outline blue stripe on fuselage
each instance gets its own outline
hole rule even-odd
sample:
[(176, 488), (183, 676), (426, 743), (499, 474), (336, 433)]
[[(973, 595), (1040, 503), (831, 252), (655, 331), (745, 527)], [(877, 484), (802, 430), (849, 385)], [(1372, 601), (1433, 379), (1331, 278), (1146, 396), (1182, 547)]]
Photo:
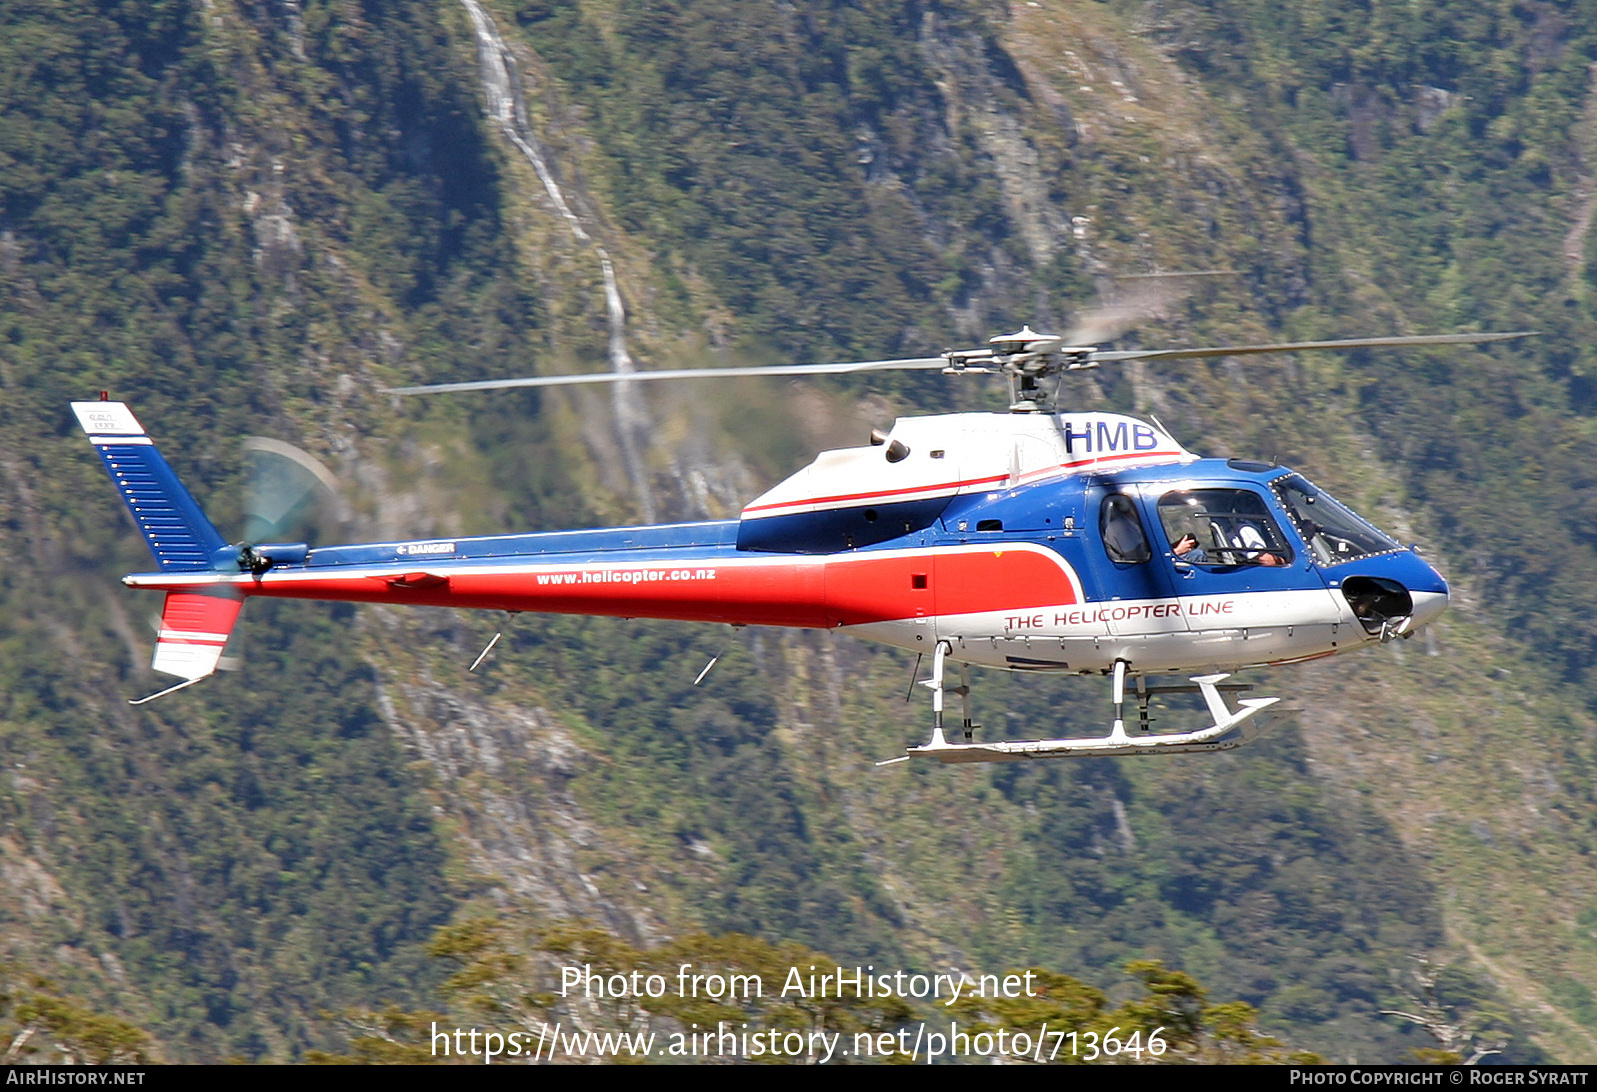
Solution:
[(320, 547), (312, 551), (305, 568), (369, 565), (415, 564), (419, 568), (456, 562), (476, 562), (514, 559), (576, 561), (602, 555), (612, 561), (621, 553), (629, 560), (648, 561), (659, 551), (669, 550), (677, 557), (684, 550), (715, 553), (735, 550), (738, 521), (712, 522), (458, 538), (441, 538), (398, 542)]
[(811, 512), (746, 519), (739, 526), (737, 544), (741, 550), (783, 553), (828, 554), (900, 540), (933, 524), (948, 505), (951, 498), (944, 496), (930, 499), (828, 509)]
[[(747, 524), (734, 520), (630, 527), (328, 546), (315, 548), (304, 565), (278, 565), (277, 571), (311, 571), (360, 566), (403, 567), (441, 572), (455, 566), (501, 562), (507, 564), (551, 564), (660, 563), (769, 556), (787, 551), (739, 549), (740, 529), (747, 533)], [(851, 550), (835, 550), (840, 557), (877, 551), (967, 543), (1016, 544), (1028, 541), (1063, 554), (1080, 571), (1080, 544), (1071, 532), (1058, 529), (1059, 519), (1050, 527), (1000, 534), (954, 533), (935, 527), (919, 529)], [(955, 499), (954, 508), (980, 510), (980, 515), (1013, 518), (1044, 502), (1057, 490), (1058, 482), (1045, 482), (1010, 490)], [(1080, 493), (1078, 484), (1067, 490), (1072, 499)], [(774, 525), (778, 520), (769, 518), (752, 522)], [(949, 503), (946, 497), (933, 502), (939, 507)], [(863, 511), (856, 509), (849, 514), (862, 519)], [(1053, 504), (1046, 509), (1057, 517)]]
[[(488, 563), (577, 564), (631, 563), (650, 564), (663, 562), (769, 556), (777, 551), (739, 549), (740, 520), (457, 538), (444, 538), (321, 547), (312, 550), (305, 565), (278, 565), (277, 571), (312, 570), (360, 566), (410, 566), (420, 570), (444, 571), (453, 566)], [(888, 550), (975, 542), (1012, 543), (1029, 542), (1062, 552), (1061, 545), (1045, 534), (1024, 532), (988, 538), (929, 529), (917, 530), (865, 546), (834, 551), (840, 556)], [(985, 509), (997, 507), (989, 495)], [(1011, 504), (1026, 502), (1011, 495)]]

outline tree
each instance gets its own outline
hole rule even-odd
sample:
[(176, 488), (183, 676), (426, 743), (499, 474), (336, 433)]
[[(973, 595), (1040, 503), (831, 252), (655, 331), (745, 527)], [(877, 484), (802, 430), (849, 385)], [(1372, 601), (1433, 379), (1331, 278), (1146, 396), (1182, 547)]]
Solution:
[(1127, 963), (1126, 972), (1141, 983), (1142, 994), (1110, 1010), (1104, 993), (1073, 978), (1034, 967), (1025, 973), (1035, 985), (1032, 996), (993, 999), (966, 996), (954, 1008), (972, 1022), (972, 1033), (1002, 1029), (1027, 1034), (1033, 1041), (1062, 1031), (1061, 1050), (1045, 1047), (1046, 1060), (1062, 1064), (1083, 1063), (1317, 1064), (1323, 1060), (1311, 1052), (1295, 1050), (1256, 1029), (1254, 1008), (1243, 1002), (1209, 1004), (1206, 991), (1192, 976), (1149, 959)]
[[(1, 1060), (7, 1065), (30, 1061), (46, 1064), (140, 1064), (151, 1061), (149, 1033), (119, 1017), (97, 1013), (71, 999), (60, 996), (54, 983), (40, 976), (30, 974), (19, 991), (8, 981), (0, 992), (0, 1012), (4, 1012), (8, 1045)], [(8, 980), (14, 972), (8, 967), (1, 974)]]
[(1414, 964), (1407, 983), (1394, 971), (1394, 985), (1405, 994), (1413, 1011), (1382, 1009), (1379, 1014), (1399, 1018), (1419, 1026), (1437, 1042), (1437, 1048), (1417, 1048), (1413, 1052), (1417, 1060), (1435, 1064), (1476, 1065), (1485, 1057), (1503, 1052), (1511, 1035), (1508, 1021), (1499, 1014), (1474, 1006), (1462, 1014), (1454, 1000), (1445, 996), (1447, 992), (1441, 981), (1448, 969), (1448, 965), (1434, 966), (1428, 956), (1421, 954), (1412, 957)]
[[(506, 1061), (534, 1060), (533, 1042), (556, 1060), (583, 1060), (562, 1044), (589, 1036), (625, 1036), (629, 1043), (657, 1035), (667, 1054), (697, 1033), (737, 1029), (738, 1048), (716, 1057), (726, 1060), (798, 1061), (792, 1055), (743, 1053), (744, 1030), (799, 1034), (808, 1043), (816, 1032), (834, 1036), (887, 1033), (912, 1017), (912, 1009), (898, 997), (860, 996), (853, 990), (783, 991), (792, 974), (827, 973), (838, 967), (835, 959), (797, 944), (777, 945), (743, 934), (692, 934), (645, 951), (593, 924), (578, 922), (546, 925), (524, 912), (509, 911), (473, 917), (441, 929), (428, 950), (456, 967), (442, 989), (454, 1006), (453, 1014), (352, 1011), (338, 1017), (351, 1037), (350, 1055), (314, 1054), (309, 1059), (321, 1063), (371, 1062), (408, 1063), (459, 1059), (460, 1050), (436, 1052), (428, 1041), (441, 1030), (481, 1022), (507, 1039), (514, 1030), (528, 1046), (518, 1053), (506, 1049)], [(623, 1062), (635, 1056), (623, 1049), (604, 1058)], [(559, 1035), (561, 1048), (549, 1045)]]

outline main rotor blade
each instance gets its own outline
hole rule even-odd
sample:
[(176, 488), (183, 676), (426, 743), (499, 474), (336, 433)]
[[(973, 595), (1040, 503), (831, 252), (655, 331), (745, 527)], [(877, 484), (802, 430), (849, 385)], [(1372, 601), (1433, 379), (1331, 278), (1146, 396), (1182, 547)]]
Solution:
[[(673, 369), (622, 373), (608, 372), (477, 381), (388, 388), (387, 394), (405, 395), (632, 382), (772, 376), (792, 376), (904, 370), (943, 370), (949, 362), (942, 356), (853, 362), (691, 369)], [(1534, 336), (1534, 332), (1429, 335), (1181, 349), (1092, 352), (1092, 362), (1181, 358), (1194, 358), (1279, 352), (1415, 345), (1476, 344)]]
[(609, 372), (439, 384), (388, 389), (387, 393), (401, 395), (589, 384), (609, 384), (622, 382), (760, 376), (790, 376), (820, 374), (842, 374), (875, 371), (942, 369), (948, 363), (941, 357), (930, 357), (858, 362), (642, 371), (625, 373)]
[(1342, 350), (1359, 348), (1422, 345), (1476, 344), (1511, 340), (1537, 335), (1535, 331), (1405, 336), (1258, 345), (1180, 349), (1095, 352), (1091, 359), (1096, 362), (1181, 358), (1196, 358), (1311, 350)]
[(1163, 278), (1135, 281), (1128, 290), (1106, 303), (1084, 310), (1077, 315), (1070, 331), (1063, 336), (1063, 344), (1073, 346), (1094, 345), (1114, 340), (1147, 321), (1166, 317), (1169, 310), (1182, 294), (1178, 287)]

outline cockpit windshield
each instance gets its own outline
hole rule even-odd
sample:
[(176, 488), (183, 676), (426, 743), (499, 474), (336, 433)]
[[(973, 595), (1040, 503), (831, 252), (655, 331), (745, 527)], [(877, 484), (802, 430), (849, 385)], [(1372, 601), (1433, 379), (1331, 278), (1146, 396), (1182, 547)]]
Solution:
[(1402, 549), (1400, 545), (1326, 493), (1296, 473), (1270, 483), (1317, 562), (1322, 566), (1331, 566), (1371, 555)]

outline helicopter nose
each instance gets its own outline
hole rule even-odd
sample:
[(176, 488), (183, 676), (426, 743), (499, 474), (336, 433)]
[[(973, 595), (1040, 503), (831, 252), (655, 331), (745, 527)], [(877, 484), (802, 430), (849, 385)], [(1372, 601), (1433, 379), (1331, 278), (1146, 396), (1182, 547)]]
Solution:
[(1418, 591), (1410, 593), (1413, 602), (1410, 629), (1417, 629), (1432, 622), (1444, 612), (1448, 604), (1449, 596), (1444, 584), (1442, 591)]
[(1387, 554), (1374, 558), (1340, 581), (1340, 588), (1353, 612), (1368, 633), (1388, 640), (1391, 635), (1410, 633), (1433, 621), (1443, 613), (1449, 601), (1449, 588), (1444, 578), (1414, 551)]
[(1448, 606), (1450, 590), (1444, 577), (1431, 565), (1419, 557), (1417, 550), (1411, 550), (1411, 557), (1423, 567), (1424, 577), (1409, 581), (1413, 602), (1412, 619), (1409, 629), (1414, 630), (1430, 623), (1440, 616)]

